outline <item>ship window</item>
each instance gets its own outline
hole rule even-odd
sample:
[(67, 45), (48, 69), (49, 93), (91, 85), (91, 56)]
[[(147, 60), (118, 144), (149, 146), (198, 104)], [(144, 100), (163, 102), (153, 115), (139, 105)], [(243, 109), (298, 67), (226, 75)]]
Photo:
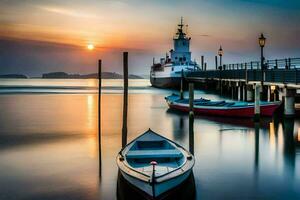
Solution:
[(182, 61), (182, 57), (180, 57), (179, 59), (180, 63)]
[(179, 57), (175, 57), (176, 61), (178, 58)]
[(186, 61), (186, 57), (183, 57), (183, 61)]
[(181, 43), (184, 45), (182, 46), (185, 46), (185, 42)]

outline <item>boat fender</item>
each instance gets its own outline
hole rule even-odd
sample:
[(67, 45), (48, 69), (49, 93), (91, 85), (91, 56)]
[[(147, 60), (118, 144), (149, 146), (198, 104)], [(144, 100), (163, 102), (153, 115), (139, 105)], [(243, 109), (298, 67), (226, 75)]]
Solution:
[(188, 160), (192, 160), (192, 155), (188, 155), (187, 158)]
[(124, 161), (124, 157), (122, 156), (120, 157), (119, 158), (120, 161)]

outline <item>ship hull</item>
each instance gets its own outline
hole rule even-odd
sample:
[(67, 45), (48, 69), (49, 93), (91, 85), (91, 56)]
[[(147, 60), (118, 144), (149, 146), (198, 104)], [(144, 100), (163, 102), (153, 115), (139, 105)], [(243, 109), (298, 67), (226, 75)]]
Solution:
[[(194, 108), (195, 115), (196, 114), (202, 115), (200, 114), (207, 115), (217, 116), (236, 117), (253, 117), (254, 115), (254, 107), (246, 107), (248, 108), (228, 109), (216, 109), (198, 108)], [(277, 109), (280, 106), (275, 104), (273, 105), (265, 105), (260, 107), (261, 111), (261, 116), (270, 117), (272, 117), (274, 113)], [(169, 107), (172, 109), (179, 110), (183, 112), (189, 112), (189, 107), (187, 106), (173, 105), (169, 104)]]
[[(253, 117), (254, 115), (254, 105), (251, 106), (239, 107), (232, 108), (224, 107), (202, 106), (194, 106), (194, 113), (198, 115), (202, 115), (200, 114), (207, 115), (217, 116), (236, 117)], [(272, 117), (277, 109), (279, 108), (280, 104), (275, 102), (274, 103), (270, 103), (265, 105), (261, 105), (260, 108), (261, 116), (270, 117)], [(171, 101), (167, 101), (168, 104), (171, 109), (178, 110), (184, 112), (189, 112), (190, 110), (189, 106), (190, 105), (186, 104), (175, 103)]]
[(153, 87), (162, 88), (170, 88), (179, 89), (181, 84), (181, 77), (162, 77), (156, 78), (151, 76), (150, 79), (151, 84)]

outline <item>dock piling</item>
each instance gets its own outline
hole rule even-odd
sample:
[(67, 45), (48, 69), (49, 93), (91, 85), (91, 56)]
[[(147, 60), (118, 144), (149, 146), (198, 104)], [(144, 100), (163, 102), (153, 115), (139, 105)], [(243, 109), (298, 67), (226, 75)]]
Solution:
[(295, 101), (296, 89), (292, 89), (284, 88), (284, 95), (285, 93), (284, 102), (284, 116), (288, 118), (290, 118), (294, 117), (295, 113)]
[(216, 55), (215, 58), (215, 69), (218, 70), (218, 59)]
[(201, 56), (201, 67), (203, 71), (204, 69), (204, 56)]
[(253, 102), (253, 89), (252, 85), (247, 85), (246, 88), (246, 101), (249, 102)]
[(194, 104), (194, 85), (193, 83), (189, 83), (189, 150), (194, 156)]
[(101, 73), (102, 61), (100, 60), (98, 60), (98, 145), (99, 163), (99, 176), (101, 176), (102, 159), (101, 154), (101, 96), (102, 78)]
[(127, 121), (128, 103), (128, 52), (123, 52), (123, 64), (124, 82), (124, 88), (123, 105), (123, 118), (122, 135), (122, 148), (124, 148), (126, 146), (127, 142)]
[(260, 115), (260, 91), (261, 89), (259, 84), (255, 84), (255, 102), (254, 117), (254, 121), (259, 121)]
[(181, 70), (181, 76), (180, 89), (180, 99), (183, 99), (184, 98), (183, 91), (183, 78), (184, 74), (183, 76), (183, 70)]

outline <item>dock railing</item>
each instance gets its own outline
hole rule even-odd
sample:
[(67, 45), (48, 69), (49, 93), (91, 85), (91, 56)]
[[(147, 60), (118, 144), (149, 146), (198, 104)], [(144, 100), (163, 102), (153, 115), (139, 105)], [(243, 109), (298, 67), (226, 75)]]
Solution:
[[(188, 79), (228, 79), (246, 81), (246, 82), (251, 81), (261, 81), (262, 79), (261, 65), (259, 61), (253, 61), (253, 62), (234, 64), (227, 64), (222, 66), (219, 70), (215, 70), (197, 71), (186, 73), (185, 76)], [(300, 58), (289, 58), (285, 59), (268, 60), (265, 62), (264, 69), (263, 82), (284, 83), (291, 83), (296, 84), (300, 83)]]

